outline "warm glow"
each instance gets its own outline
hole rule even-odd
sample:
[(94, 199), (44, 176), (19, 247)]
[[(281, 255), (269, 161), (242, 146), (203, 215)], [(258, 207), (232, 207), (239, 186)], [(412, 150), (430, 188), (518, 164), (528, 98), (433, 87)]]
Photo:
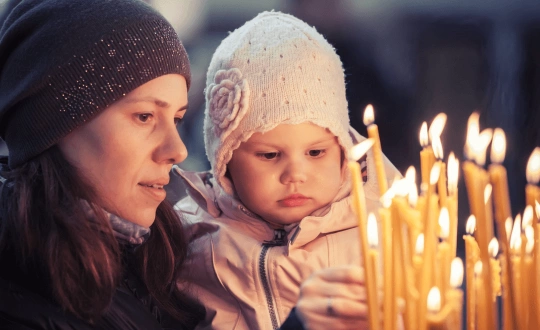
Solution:
[(434, 138), (440, 138), (440, 134), (441, 135), (446, 123), (447, 117), (448, 116), (444, 113), (439, 113), (433, 120), (429, 128), (428, 135), (431, 141), (433, 142)]
[(442, 160), (444, 157), (442, 144), (439, 136), (433, 136), (432, 141), (432, 146), (434, 155), (437, 160)]
[(414, 208), (417, 206), (418, 198), (418, 191), (417, 186), (416, 184), (412, 184), (410, 190), (409, 189), (408, 201), (410, 206)]
[(474, 275), (478, 277), (482, 274), (483, 266), (481, 261), (477, 261), (474, 266)]
[(428, 132), (427, 123), (425, 122), (423, 122), (419, 133), (419, 139), (420, 145), (424, 148), (428, 146), (429, 145)]
[(425, 234), (421, 233), (417, 236), (415, 247), (415, 254), (418, 255), (422, 255), (424, 250), (424, 235)]
[(472, 145), (473, 152), (474, 158), (477, 164), (481, 166), (484, 166), (486, 162), (486, 155), (487, 149), (491, 141), (493, 133), (492, 129), (484, 129), (479, 135), (476, 143)]
[(466, 222), (466, 233), (470, 235), (473, 235), (476, 228), (476, 219), (474, 215), (470, 215), (467, 221)]
[(488, 253), (490, 254), (492, 258), (496, 258), (497, 255), (499, 251), (499, 244), (497, 238), (493, 237), (490, 242), (488, 246)]
[(364, 125), (368, 126), (374, 123), (374, 109), (372, 105), (370, 104), (368, 104), (365, 109), (364, 111), (364, 115), (363, 119)]
[(416, 170), (414, 166), (409, 166), (409, 167), (406, 172), (405, 177), (410, 183), (411, 184), (416, 184)]
[(479, 114), (475, 112), (470, 115), (468, 120), (467, 131), (465, 151), (465, 155), (467, 159), (474, 159), (473, 147), (477, 142), (479, 134)]
[(507, 237), (507, 240), (510, 240), (510, 236), (512, 231), (513, 223), (512, 219), (513, 218), (509, 217), (505, 220), (505, 229)]
[(449, 217), (449, 213), (447, 208), (446, 207), (442, 207), (440, 211), (438, 222), (439, 222), (440, 230), (440, 238), (444, 240), (448, 239), (450, 228)]
[(390, 207), (392, 204), (392, 200), (395, 196), (395, 192), (394, 189), (392, 189), (393, 184), (381, 197), (380, 200), (384, 208), (390, 208)]
[(372, 248), (377, 248), (378, 246), (378, 236), (377, 221), (375, 216), (373, 213), (369, 213), (367, 223), (367, 237), (368, 245)]
[(487, 204), (491, 197), (492, 191), (492, 186), (491, 184), (487, 184), (484, 190), (484, 204)]
[(531, 253), (533, 248), (534, 248), (534, 230), (531, 224), (528, 226), (524, 227), (524, 230), (525, 236), (527, 240), (525, 248), (526, 252), (527, 253)]
[(439, 179), (440, 173), (440, 165), (437, 163), (435, 163), (432, 168), (430, 172), (430, 184), (433, 185), (437, 183)]
[(537, 218), (540, 218), (540, 203), (537, 201), (535, 201), (536, 205), (536, 212)]
[(358, 144), (357, 144), (351, 148), (350, 153), (350, 157), (352, 161), (357, 161), (368, 152), (368, 150), (372, 147), (374, 143), (373, 139), (369, 138)]
[(530, 184), (538, 184), (540, 181), (540, 147), (536, 147), (533, 151), (528, 161), (526, 169), (526, 174), (527, 182)]
[(429, 292), (427, 298), (427, 307), (428, 311), (432, 313), (436, 313), (440, 311), (441, 307), (441, 294), (439, 288), (435, 287), (432, 287)]
[(492, 163), (501, 164), (503, 163), (505, 157), (506, 147), (506, 140), (504, 131), (499, 128), (494, 129), (493, 137), (492, 146), (490, 159)]
[(519, 213), (516, 217), (514, 222), (513, 227), (510, 238), (510, 246), (512, 250), (519, 251), (521, 247), (521, 216)]
[(406, 178), (402, 178), (404, 179), (395, 180), (393, 183), (392, 187), (394, 191), (397, 196), (404, 197), (408, 194), (411, 189), (411, 182)]
[(447, 169), (448, 183), (448, 190), (450, 195), (456, 195), (457, 193), (458, 180), (459, 170), (459, 161), (455, 156), (453, 152), (451, 152), (448, 159)]
[(464, 273), (464, 268), (462, 260), (458, 257), (457, 257), (452, 260), (450, 268), (450, 286), (453, 288), (457, 288), (461, 287), (463, 281)]
[(527, 226), (532, 226), (534, 213), (533, 215), (533, 210), (532, 206), (528, 205), (527, 205), (524, 211), (522, 221), (522, 228), (524, 228)]

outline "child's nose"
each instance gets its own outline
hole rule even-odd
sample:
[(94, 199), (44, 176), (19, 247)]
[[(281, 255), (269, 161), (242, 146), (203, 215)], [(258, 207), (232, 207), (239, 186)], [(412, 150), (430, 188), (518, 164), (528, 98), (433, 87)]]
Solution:
[(282, 184), (301, 183), (305, 182), (307, 178), (306, 167), (302, 161), (298, 160), (290, 160), (287, 164), (281, 176), (280, 180)]

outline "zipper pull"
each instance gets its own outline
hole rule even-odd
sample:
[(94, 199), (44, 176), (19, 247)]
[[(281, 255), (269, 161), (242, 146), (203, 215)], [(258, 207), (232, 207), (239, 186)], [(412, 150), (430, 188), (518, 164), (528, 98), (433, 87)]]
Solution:
[(287, 245), (287, 234), (285, 230), (283, 229), (275, 229), (274, 232), (274, 237), (272, 240), (263, 242), (263, 245), (268, 246), (283, 246)]

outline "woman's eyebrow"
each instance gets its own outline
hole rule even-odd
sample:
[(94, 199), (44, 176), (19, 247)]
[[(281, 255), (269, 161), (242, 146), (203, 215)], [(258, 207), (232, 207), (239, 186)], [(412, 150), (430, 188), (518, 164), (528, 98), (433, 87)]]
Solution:
[[(162, 108), (169, 108), (170, 106), (171, 105), (167, 102), (153, 97), (150, 97), (146, 98), (135, 98), (126, 100), (127, 103), (135, 103), (146, 102), (153, 103), (159, 107)], [(187, 110), (188, 108), (188, 104), (185, 105), (178, 109), (178, 111)]]

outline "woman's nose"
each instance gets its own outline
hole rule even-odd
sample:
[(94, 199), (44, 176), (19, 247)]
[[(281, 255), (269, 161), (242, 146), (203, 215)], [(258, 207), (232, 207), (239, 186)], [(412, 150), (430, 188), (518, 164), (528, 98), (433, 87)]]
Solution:
[(158, 162), (165, 162), (169, 164), (174, 164), (179, 163), (185, 160), (188, 156), (188, 152), (186, 147), (179, 134), (176, 126), (172, 124), (172, 127), (168, 127), (166, 133), (164, 136), (158, 151)]

